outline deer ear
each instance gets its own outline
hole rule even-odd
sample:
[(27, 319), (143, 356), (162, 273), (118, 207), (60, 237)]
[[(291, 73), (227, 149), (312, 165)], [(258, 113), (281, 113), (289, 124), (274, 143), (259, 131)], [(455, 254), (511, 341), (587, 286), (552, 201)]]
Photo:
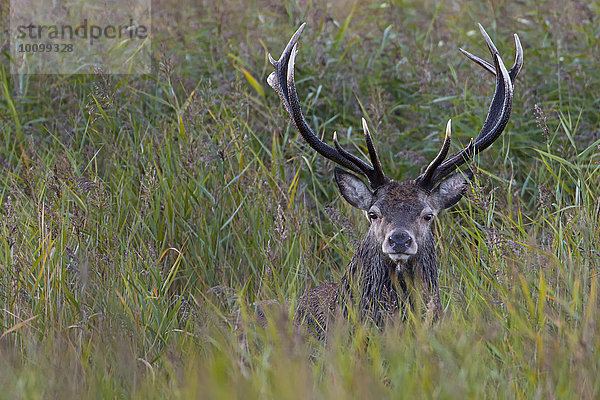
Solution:
[(439, 211), (454, 206), (462, 198), (468, 187), (468, 182), (473, 176), (472, 171), (468, 170), (462, 172), (458, 172), (453, 174), (442, 182), (435, 188), (432, 191), (430, 195), (430, 200), (433, 206)]
[(340, 192), (346, 201), (356, 208), (366, 211), (371, 207), (373, 196), (373, 194), (366, 184), (359, 178), (353, 174), (336, 167), (334, 171), (335, 180), (338, 186)]

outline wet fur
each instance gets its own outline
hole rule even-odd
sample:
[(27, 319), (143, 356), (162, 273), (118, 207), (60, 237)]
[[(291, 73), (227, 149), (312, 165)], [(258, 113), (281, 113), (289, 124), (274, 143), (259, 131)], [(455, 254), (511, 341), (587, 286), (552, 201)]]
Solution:
[[(391, 260), (381, 249), (382, 234), (389, 228), (387, 223), (377, 225), (373, 222), (365, 239), (361, 242), (350, 263), (347, 271), (340, 283), (328, 283), (307, 291), (300, 299), (296, 315), (297, 324), (303, 324), (319, 338), (324, 338), (329, 324), (338, 314), (347, 315), (348, 306), (358, 306), (361, 318), (374, 322), (378, 326), (383, 326), (386, 320), (400, 313), (402, 316), (410, 307), (413, 311), (424, 309), (432, 314), (432, 318), (437, 318), (441, 312), (441, 307), (438, 288), (438, 271), (434, 240), (430, 226), (415, 226), (414, 221), (418, 221), (421, 210), (429, 205), (426, 202), (428, 194), (417, 188), (412, 183), (400, 183), (394, 182), (375, 195), (375, 203), (379, 202), (382, 214), (392, 216), (392, 222), (411, 226), (419, 242), (419, 251), (406, 261), (398, 263)], [(391, 199), (402, 199), (403, 201), (388, 201)]]

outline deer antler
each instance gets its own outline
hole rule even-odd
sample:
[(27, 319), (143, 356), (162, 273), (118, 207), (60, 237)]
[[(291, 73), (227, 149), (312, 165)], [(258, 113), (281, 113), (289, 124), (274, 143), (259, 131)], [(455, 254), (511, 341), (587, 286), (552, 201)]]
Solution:
[(482, 26), (478, 25), (485, 39), (493, 60), (494, 65), (462, 49), (459, 50), (470, 59), (491, 73), (496, 76), (496, 88), (488, 113), (480, 132), (474, 140), (472, 139), (469, 145), (459, 152), (444, 161), (450, 145), (451, 133), (450, 121), (448, 121), (445, 138), (440, 152), (429, 165), (425, 172), (416, 179), (417, 183), (428, 190), (455, 170), (461, 165), (469, 161), (475, 155), (489, 147), (502, 133), (509, 119), (511, 111), (513, 94), (513, 84), (523, 65), (523, 50), (518, 35), (514, 34), (516, 54), (514, 63), (509, 73), (504, 65), (496, 47)]
[[(475, 155), (489, 147), (502, 133), (509, 119), (512, 105), (513, 91), (513, 84), (523, 65), (523, 51), (518, 35), (514, 34), (516, 52), (515, 61), (510, 71), (507, 71), (496, 47), (482, 26), (478, 24), (493, 59), (492, 64), (462, 49), (459, 50), (471, 60), (478, 64), (496, 77), (496, 86), (489, 110), (483, 125), (475, 140), (471, 140), (468, 146), (446, 159), (451, 140), (451, 121), (448, 121), (445, 138), (441, 150), (422, 175), (414, 181), (428, 191), (464, 163), (468, 162)], [(334, 148), (319, 139), (308, 125), (302, 113), (296, 90), (294, 76), (294, 65), (297, 52), (297, 43), (306, 24), (302, 24), (289, 41), (279, 60), (274, 60), (269, 53), (269, 59), (275, 70), (267, 79), (268, 84), (278, 93), (296, 128), (309, 145), (321, 155), (354, 172), (364, 175), (369, 181), (374, 191), (389, 180), (383, 172), (372, 138), (364, 118), (362, 122), (366, 143), (371, 161), (371, 165), (343, 149), (338, 142), (334, 133)]]
[(388, 181), (382, 170), (380, 162), (365, 120), (362, 118), (362, 123), (366, 142), (372, 166), (342, 148), (338, 142), (334, 133), (334, 144), (335, 148), (330, 146), (318, 138), (307, 123), (302, 113), (299, 100), (296, 91), (294, 76), (294, 64), (297, 53), (297, 42), (305, 26), (305, 22), (296, 31), (285, 48), (279, 60), (274, 60), (269, 53), (270, 62), (276, 70), (271, 73), (267, 79), (268, 84), (277, 92), (298, 131), (309, 145), (321, 155), (350, 170), (363, 175), (368, 179), (373, 191)]

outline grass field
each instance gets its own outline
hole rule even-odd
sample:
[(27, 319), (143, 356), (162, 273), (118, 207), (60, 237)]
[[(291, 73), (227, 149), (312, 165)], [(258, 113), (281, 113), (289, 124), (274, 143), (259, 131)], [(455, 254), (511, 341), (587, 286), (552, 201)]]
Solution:
[[(550, 1), (331, 1), (223, 1), (156, 0), (153, 5), (155, 74), (139, 77), (106, 75), (44, 76), (10, 75), (5, 32), (0, 37), (0, 273), (0, 398), (497, 398), (600, 398), (599, 274), (600, 270), (600, 2)], [(520, 34), (526, 64), (516, 83), (512, 119), (501, 139), (475, 161), (479, 168), (472, 192), (436, 222), (443, 318), (432, 326), (417, 316), (382, 329), (358, 324), (336, 327), (327, 345), (296, 335), (291, 321), (298, 296), (319, 283), (340, 278), (367, 226), (363, 216), (340, 199), (332, 179), (333, 164), (318, 157), (298, 138), (274, 92), (264, 83), (269, 72), (268, 51), (276, 58), (301, 22), (308, 22), (299, 46), (296, 77), (299, 96), (310, 125), (330, 143), (335, 129), (344, 147), (364, 152), (359, 118), (367, 117), (388, 176), (412, 179), (439, 148), (447, 119), (453, 118), (453, 151), (479, 132), (494, 88), (493, 78), (457, 52), (459, 47), (488, 56), (476, 24), (482, 22), (509, 66), (514, 58), (513, 32)], [(269, 316), (265, 329), (253, 322), (252, 302), (277, 300), (283, 307)], [(6, 22), (8, 5), (2, 0), (2, 20)]]

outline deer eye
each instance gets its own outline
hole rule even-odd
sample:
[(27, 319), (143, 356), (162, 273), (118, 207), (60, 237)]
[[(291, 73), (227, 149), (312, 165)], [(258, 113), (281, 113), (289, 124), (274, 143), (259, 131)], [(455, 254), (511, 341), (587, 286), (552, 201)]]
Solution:
[(433, 217), (433, 214), (431, 213), (429, 213), (427, 214), (423, 217), (426, 221), (431, 221)]
[(368, 216), (370, 220), (374, 220), (378, 218), (378, 215), (374, 212), (370, 211), (369, 213), (368, 211)]

